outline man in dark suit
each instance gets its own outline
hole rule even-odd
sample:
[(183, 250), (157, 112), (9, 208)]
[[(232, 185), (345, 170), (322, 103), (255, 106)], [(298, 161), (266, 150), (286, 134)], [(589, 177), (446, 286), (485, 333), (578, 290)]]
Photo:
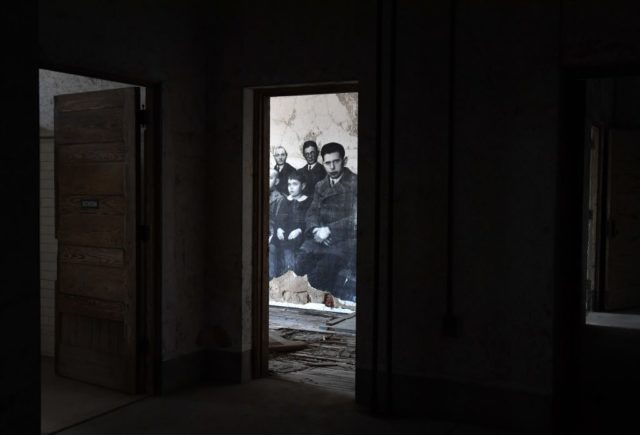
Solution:
[(303, 173), (307, 181), (305, 189), (303, 193), (311, 198), (312, 198), (315, 190), (315, 185), (324, 178), (326, 177), (326, 171), (322, 164), (318, 163), (319, 150), (315, 141), (305, 141), (302, 147), (303, 154), (308, 164), (298, 169), (298, 172)]
[(281, 253), (277, 250), (279, 249), (277, 244), (273, 243), (276, 231), (275, 224), (275, 220), (280, 211), (284, 198), (281, 193), (277, 190), (277, 186), (279, 183), (277, 170), (271, 169), (269, 172), (269, 188), (270, 192), (269, 197), (269, 237), (268, 241), (269, 251), (269, 279), (271, 279), (281, 275), (284, 271), (283, 270), (282, 261), (280, 261)]
[(273, 153), (274, 159), (276, 163), (273, 169), (275, 169), (278, 173), (278, 183), (276, 187), (281, 194), (286, 197), (289, 195), (288, 188), (288, 178), (290, 174), (296, 171), (295, 168), (286, 162), (287, 158), (287, 153), (285, 149), (281, 146), (274, 147)]
[(345, 167), (347, 160), (343, 146), (337, 143), (327, 143), (321, 150), (324, 166), (328, 175), (316, 185), (313, 200), (306, 215), (305, 228), (306, 239), (300, 249), (297, 260), (296, 275), (306, 275), (311, 286), (326, 291), (343, 300), (355, 301), (355, 267), (356, 245), (357, 203), (357, 175)]

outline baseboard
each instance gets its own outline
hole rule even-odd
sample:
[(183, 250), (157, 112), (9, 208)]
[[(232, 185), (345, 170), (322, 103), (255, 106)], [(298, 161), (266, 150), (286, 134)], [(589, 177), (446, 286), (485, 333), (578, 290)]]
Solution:
[(202, 383), (205, 376), (205, 368), (206, 356), (204, 351), (200, 350), (192, 353), (179, 356), (162, 362), (161, 367), (161, 385), (160, 390), (163, 394)]
[(240, 383), (249, 381), (251, 378), (251, 350), (241, 351), (233, 351), (227, 350), (209, 349), (206, 354), (207, 358), (205, 377), (206, 381), (213, 383)]
[[(492, 385), (485, 385), (457, 380), (394, 374), (390, 380), (390, 391), (383, 396), (379, 392), (377, 397), (357, 397), (360, 404), (372, 403), (383, 413), (399, 417), (420, 417), (478, 425), (496, 429), (517, 430), (523, 433), (537, 434), (542, 433), (552, 433), (552, 395)], [(371, 372), (359, 371), (358, 376), (371, 376)], [(371, 393), (384, 390), (373, 388)]]

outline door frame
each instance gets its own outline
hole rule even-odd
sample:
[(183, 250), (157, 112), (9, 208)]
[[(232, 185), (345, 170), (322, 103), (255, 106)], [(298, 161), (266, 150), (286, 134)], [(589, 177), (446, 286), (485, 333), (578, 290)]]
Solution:
[[(556, 212), (555, 219), (556, 229), (555, 252), (553, 336), (553, 419), (556, 430), (571, 430), (583, 424), (583, 407), (586, 399), (581, 394), (584, 388), (590, 388), (594, 382), (585, 359), (597, 357), (605, 352), (615, 351), (615, 357), (640, 358), (640, 331), (586, 324), (586, 259), (585, 250), (588, 242), (585, 213), (588, 191), (589, 160), (586, 156), (585, 147), (587, 130), (585, 122), (586, 106), (586, 80), (609, 77), (640, 76), (640, 65), (606, 65), (596, 66), (564, 67), (561, 71), (560, 89), (560, 114), (557, 162), (557, 183), (555, 204)], [(640, 375), (628, 380), (628, 384), (640, 382)], [(600, 145), (606, 157), (607, 143)], [(606, 199), (600, 206), (606, 207)]]
[[(251, 373), (252, 379), (268, 376), (268, 336), (269, 324), (268, 301), (268, 244), (266, 234), (268, 234), (268, 201), (269, 189), (266, 175), (269, 169), (270, 154), (269, 135), (269, 101), (271, 97), (359, 92), (359, 87), (357, 81), (347, 81), (315, 84), (258, 87), (245, 89), (245, 107), (251, 113), (245, 113), (245, 125), (252, 130), (252, 144), (243, 150), (252, 154), (252, 205), (251, 246), (255, 247), (251, 252), (252, 273), (251, 278)], [(357, 277), (365, 273), (361, 265), (359, 252), (357, 258)], [(356, 328), (356, 344), (361, 335)], [(360, 147), (360, 133), (357, 141)], [(242, 234), (247, 234), (246, 227)], [(366, 216), (360, 212), (358, 216)]]
[(38, 68), (57, 72), (122, 83), (128, 85), (146, 88), (144, 112), (138, 114), (145, 126), (143, 162), (140, 162), (144, 168), (141, 174), (139, 163), (136, 169), (137, 222), (139, 223), (137, 240), (138, 252), (137, 266), (138, 332), (137, 342), (139, 354), (136, 372), (137, 393), (158, 395), (161, 390), (161, 332), (162, 256), (162, 128), (161, 83), (81, 68), (40, 62)]

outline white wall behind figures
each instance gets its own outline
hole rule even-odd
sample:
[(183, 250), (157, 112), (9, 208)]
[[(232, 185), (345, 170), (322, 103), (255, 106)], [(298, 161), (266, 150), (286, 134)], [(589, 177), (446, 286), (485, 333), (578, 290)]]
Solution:
[[(327, 94), (272, 97), (270, 101), (270, 141), (271, 149), (277, 146), (282, 146), (287, 150), (288, 156), (287, 162), (297, 169), (306, 164), (302, 154), (301, 145), (308, 140), (315, 140), (320, 148), (325, 144), (331, 142), (337, 142), (344, 145), (348, 159), (347, 165), (353, 172), (358, 173), (358, 93), (339, 93), (337, 94)], [(272, 156), (270, 166), (275, 164)]]

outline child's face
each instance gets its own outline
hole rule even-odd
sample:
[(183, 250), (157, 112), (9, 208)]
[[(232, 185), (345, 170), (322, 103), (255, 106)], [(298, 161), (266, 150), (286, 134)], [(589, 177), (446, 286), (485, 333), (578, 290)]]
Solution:
[(273, 190), (275, 186), (277, 183), (278, 177), (277, 172), (273, 171), (270, 171), (269, 178), (269, 182), (270, 190)]
[(294, 179), (289, 179), (288, 182), (288, 190), (290, 194), (294, 197), (296, 197), (300, 195), (304, 187), (305, 186), (299, 182), (301, 181)]

